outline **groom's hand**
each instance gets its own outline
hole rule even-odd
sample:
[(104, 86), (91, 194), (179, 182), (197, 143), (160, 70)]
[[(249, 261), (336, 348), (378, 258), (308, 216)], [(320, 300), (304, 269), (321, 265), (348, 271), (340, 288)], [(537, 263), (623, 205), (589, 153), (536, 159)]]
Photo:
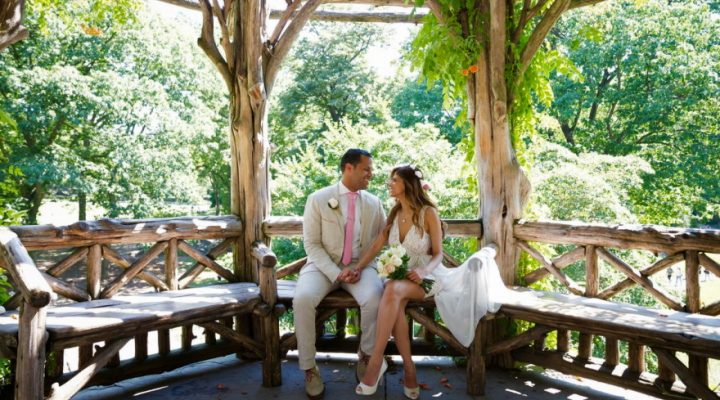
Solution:
[(359, 275), (354, 269), (349, 267), (344, 267), (340, 273), (337, 277), (337, 281), (341, 282), (350, 283), (354, 283), (358, 281), (359, 279)]

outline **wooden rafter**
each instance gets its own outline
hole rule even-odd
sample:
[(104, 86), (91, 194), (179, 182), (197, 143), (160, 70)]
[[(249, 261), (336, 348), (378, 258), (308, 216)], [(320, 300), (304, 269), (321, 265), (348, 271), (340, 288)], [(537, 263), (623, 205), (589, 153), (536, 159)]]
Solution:
[[(386, 23), (410, 23), (417, 24), (422, 23), (422, 19), (429, 14), (428, 10), (424, 10), (413, 13), (401, 12), (345, 12), (318, 10), (313, 13), (310, 19), (316, 21), (345, 22), (363, 22)], [(285, 11), (273, 10), (270, 13), (270, 19), (283, 19)]]

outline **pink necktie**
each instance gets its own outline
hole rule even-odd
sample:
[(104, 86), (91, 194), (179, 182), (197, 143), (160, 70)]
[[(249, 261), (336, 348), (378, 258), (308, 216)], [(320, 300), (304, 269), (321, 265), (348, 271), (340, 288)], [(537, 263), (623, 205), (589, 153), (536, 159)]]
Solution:
[(348, 192), (348, 204), (345, 231), (342, 261), (343, 265), (349, 265), (352, 259), (353, 245), (353, 238), (355, 219), (355, 206), (358, 193), (356, 192)]

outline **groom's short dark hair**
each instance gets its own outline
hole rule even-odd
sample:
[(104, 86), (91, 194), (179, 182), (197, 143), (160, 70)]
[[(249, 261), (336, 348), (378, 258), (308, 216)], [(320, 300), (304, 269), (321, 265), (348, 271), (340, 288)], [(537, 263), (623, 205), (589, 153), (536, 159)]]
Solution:
[(340, 163), (340, 172), (344, 171), (344, 166), (348, 163), (355, 167), (361, 161), (361, 157), (364, 156), (371, 158), (373, 157), (370, 152), (366, 150), (353, 148), (354, 149), (348, 149), (342, 157)]

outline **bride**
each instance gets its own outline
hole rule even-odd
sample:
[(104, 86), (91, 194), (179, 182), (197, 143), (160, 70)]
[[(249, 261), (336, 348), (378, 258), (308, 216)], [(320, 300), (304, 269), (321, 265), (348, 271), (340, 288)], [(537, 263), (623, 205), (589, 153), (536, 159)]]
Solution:
[[(430, 200), (422, 183), (423, 175), (419, 169), (408, 165), (393, 168), (388, 185), (390, 196), (396, 198), (396, 203), (389, 213), (386, 226), (368, 250), (362, 255), (355, 268), (360, 271), (368, 265), (385, 245), (403, 245), (409, 257), (407, 274), (404, 280), (390, 280), (386, 282), (377, 317), (375, 346), (364, 376), (356, 389), (356, 394), (371, 395), (375, 393), (377, 385), (387, 368), (384, 352), (391, 333), (403, 361), (404, 377), (404, 395), (410, 399), (418, 399), (420, 392), (415, 366), (411, 357), (411, 342), (405, 317), (405, 307), (410, 300), (420, 300), (427, 296), (434, 296), (440, 315), (448, 328), (463, 345), (468, 346), (472, 341), (477, 322), (488, 311), (497, 311), (505, 287), (494, 262), (494, 249), (484, 248), (459, 267), (450, 269), (442, 266), (442, 226), (435, 204)], [(426, 278), (436, 281), (427, 295), (419, 284)]]

